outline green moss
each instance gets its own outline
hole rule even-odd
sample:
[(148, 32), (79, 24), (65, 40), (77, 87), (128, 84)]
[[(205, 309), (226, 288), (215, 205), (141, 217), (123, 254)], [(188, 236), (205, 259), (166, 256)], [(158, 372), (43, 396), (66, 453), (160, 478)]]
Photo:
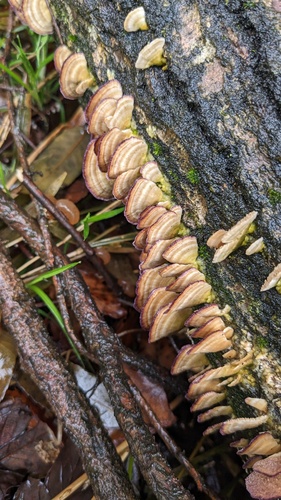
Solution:
[(188, 170), (187, 175), (186, 173), (188, 181), (192, 184), (195, 185), (199, 183), (199, 176), (198, 171), (194, 168), (190, 168), (192, 169)]
[(157, 156), (162, 155), (163, 152), (162, 147), (161, 145), (155, 142), (153, 142), (152, 145), (152, 154)]
[(267, 348), (268, 346), (268, 339), (262, 336), (259, 336), (255, 338), (255, 342), (257, 347), (260, 349)]
[(78, 38), (77, 35), (69, 34), (68, 39), (70, 42), (74, 43), (76, 42)]
[(248, 9), (255, 8), (256, 7), (256, 3), (252, 1), (245, 1), (247, 2), (243, 2), (243, 7), (244, 9)]
[(210, 258), (210, 250), (208, 246), (206, 245), (200, 245), (198, 249), (198, 255), (203, 261), (211, 259)]
[(270, 203), (274, 206), (275, 206), (281, 202), (281, 192), (274, 189), (269, 189), (268, 192), (268, 196)]

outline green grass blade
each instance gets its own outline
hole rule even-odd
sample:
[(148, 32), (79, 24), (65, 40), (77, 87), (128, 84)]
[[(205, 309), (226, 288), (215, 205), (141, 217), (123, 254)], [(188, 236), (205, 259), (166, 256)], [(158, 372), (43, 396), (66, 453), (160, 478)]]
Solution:
[(42, 281), (50, 278), (54, 276), (58, 275), (67, 270), (71, 269), (81, 263), (81, 261), (77, 262), (71, 263), (70, 264), (48, 271), (35, 278), (25, 286), (28, 288), (30, 288), (34, 285)]
[(120, 207), (120, 208), (115, 209), (104, 213), (91, 216), (89, 214), (81, 221), (84, 225), (84, 230), (83, 235), (85, 240), (88, 236), (89, 234), (89, 225), (90, 223), (94, 223), (99, 221), (109, 219), (123, 212), (124, 211), (124, 207)]
[(32, 89), (31, 89), (28, 84), (25, 83), (16, 73), (6, 66), (0, 62), (0, 69), (2, 69), (4, 71), (12, 78), (21, 86), (25, 88), (30, 94)]

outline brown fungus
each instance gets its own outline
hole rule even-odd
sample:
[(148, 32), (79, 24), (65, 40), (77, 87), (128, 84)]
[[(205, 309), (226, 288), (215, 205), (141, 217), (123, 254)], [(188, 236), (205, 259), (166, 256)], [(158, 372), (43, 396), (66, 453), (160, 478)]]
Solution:
[(85, 153), (83, 166), (82, 171), (85, 182), (87, 187), (93, 196), (98, 199), (105, 200), (109, 200), (113, 198), (112, 192), (114, 181), (108, 179), (106, 174), (99, 169), (97, 156), (95, 152), (95, 140), (92, 140), (89, 144), (87, 148)]
[(83, 53), (74, 53), (69, 56), (64, 62), (61, 69), (60, 78), (60, 88), (61, 92), (65, 98), (72, 100), (77, 99), (82, 96), (87, 89), (94, 84), (94, 78), (89, 71), (87, 65), (86, 59)]
[(53, 33), (52, 19), (50, 11), (46, 1), (44, 0), (23, 0), (21, 7), (22, 12), (26, 23), (29, 27), (33, 31), (38, 34), (45, 35)]

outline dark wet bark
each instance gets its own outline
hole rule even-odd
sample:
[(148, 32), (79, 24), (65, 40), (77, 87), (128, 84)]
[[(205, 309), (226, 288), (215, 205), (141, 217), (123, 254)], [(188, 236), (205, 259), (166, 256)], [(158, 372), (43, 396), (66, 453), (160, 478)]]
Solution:
[[(275, 289), (262, 294), (259, 289), (267, 275), (281, 261), (280, 162), (280, 122), (278, 116), (278, 107), (280, 100), (280, 32), (277, 27), (280, 20), (280, 2), (276, 0), (263, 0), (251, 2), (236, 0), (190, 1), (186, 0), (158, 1), (145, 0), (141, 3), (145, 9), (149, 30), (144, 32), (126, 33), (123, 28), (123, 21), (128, 12), (140, 4), (129, 0), (79, 1), (51, 0), (57, 22), (65, 42), (74, 50), (84, 52), (89, 64), (99, 83), (106, 81), (109, 72), (121, 81), (125, 93), (134, 95), (136, 105), (134, 115), (138, 129), (142, 133), (171, 183), (175, 202), (183, 206), (185, 223), (198, 238), (201, 257), (204, 261), (207, 275), (222, 305), (230, 303), (235, 330), (235, 345), (242, 356), (246, 339), (253, 346), (255, 362), (250, 369), (255, 381), (245, 388), (242, 383), (227, 394), (238, 416), (245, 416), (244, 395), (264, 397), (269, 400), (269, 411), (275, 431), (280, 423), (280, 370), (276, 361), (280, 358), (279, 340), (281, 331), (280, 317), (277, 313), (281, 304), (280, 296)], [(218, 228), (227, 229), (251, 210), (258, 210), (255, 237), (264, 236), (265, 252), (246, 258), (243, 247), (221, 264), (211, 264), (213, 251), (206, 247), (207, 238)], [(136, 70), (134, 64), (141, 48), (150, 41), (163, 35), (166, 41), (167, 70), (155, 67), (143, 71)]]

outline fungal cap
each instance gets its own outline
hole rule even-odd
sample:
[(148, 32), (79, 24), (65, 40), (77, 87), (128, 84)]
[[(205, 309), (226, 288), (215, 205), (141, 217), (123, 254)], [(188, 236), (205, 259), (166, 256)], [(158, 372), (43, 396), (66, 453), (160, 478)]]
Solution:
[(205, 281), (205, 275), (196, 269), (197, 268), (192, 267), (191, 268), (182, 273), (168, 288), (168, 290), (173, 291), (180, 293), (190, 284), (196, 281)]
[(102, 137), (99, 145), (98, 156), (98, 160), (100, 169), (105, 172), (107, 171), (107, 167), (114, 152), (120, 143), (132, 136), (132, 130), (121, 130), (118, 128), (114, 128), (109, 131)]
[(70, 49), (65, 45), (62, 45), (58, 46), (54, 53), (54, 64), (57, 72), (60, 73), (61, 70), (63, 65), (66, 60), (72, 53)]
[(171, 276), (178, 276), (184, 272), (191, 268), (195, 268), (193, 264), (166, 264), (161, 271), (161, 275), (166, 277)]
[(202, 410), (210, 407), (224, 400), (226, 396), (225, 393), (219, 393), (211, 391), (209, 391), (199, 396), (196, 400), (192, 405), (190, 409), (193, 412)]
[(112, 79), (107, 82), (101, 86), (99, 88), (94, 94), (91, 98), (85, 110), (86, 121), (89, 122), (91, 116), (95, 108), (102, 100), (110, 98), (118, 100), (122, 97), (123, 93), (121, 85), (119, 81), (115, 79)]
[(223, 311), (221, 310), (217, 304), (209, 304), (200, 308), (194, 312), (193, 313), (188, 319), (185, 324), (186, 326), (191, 327), (200, 327), (205, 324), (208, 320), (218, 316), (222, 316), (223, 315)]
[(97, 156), (95, 152), (95, 145), (96, 141), (92, 140), (89, 144), (87, 148), (85, 153), (82, 171), (85, 182), (87, 187), (93, 196), (99, 199), (104, 200), (109, 200), (113, 198), (112, 194), (112, 190), (114, 181), (109, 181), (105, 173), (100, 170), (98, 164)]
[(279, 452), (278, 452), (267, 458), (256, 462), (253, 467), (254, 471), (256, 471), (271, 477), (276, 476), (276, 475), (281, 473), (281, 453)]
[(209, 420), (213, 418), (216, 418), (220, 416), (229, 416), (233, 414), (233, 410), (231, 406), (217, 406), (217, 407), (210, 409), (203, 413), (198, 416), (197, 419), (198, 422), (202, 423)]
[(138, 232), (133, 242), (133, 246), (137, 249), (139, 250), (143, 250), (144, 249), (146, 245), (147, 229), (145, 228)]
[[(232, 343), (225, 336), (223, 331), (216, 331), (201, 340), (190, 349), (190, 354), (201, 353), (210, 353), (219, 352), (228, 348), (231, 347)], [(205, 375), (208, 375), (209, 371), (207, 371)], [(212, 378), (210, 377), (206, 377), (207, 379)]]
[(161, 338), (166, 336), (179, 330), (183, 327), (186, 317), (190, 314), (191, 310), (189, 309), (181, 310), (177, 310), (171, 313), (169, 309), (170, 309), (170, 304), (169, 304), (159, 309), (155, 317), (149, 333), (149, 342), (154, 342)]
[(202, 281), (197, 281), (188, 285), (185, 289), (173, 303), (171, 307), (171, 311), (179, 310), (188, 307), (192, 307), (203, 303), (207, 301), (210, 296), (212, 288), (209, 284), (201, 280)]
[(254, 418), (237, 418), (231, 419), (226, 422), (222, 424), (220, 431), (222, 435), (232, 434), (232, 433), (243, 430), (255, 428), (266, 423), (268, 419), (268, 415), (263, 415), (265, 416), (261, 416)]
[[(216, 331), (220, 330), (224, 330), (225, 326), (224, 321), (218, 316), (211, 319), (204, 324), (198, 328), (190, 332), (189, 332), (192, 338), (204, 338), (210, 334)], [(170, 285), (169, 290), (170, 288), (173, 285)]]
[(163, 252), (167, 247), (173, 240), (161, 240), (161, 239), (157, 241), (152, 245), (151, 245), (147, 252), (147, 254), (144, 260), (141, 260), (140, 269), (143, 270), (155, 267), (160, 265), (164, 263)]
[(207, 245), (211, 248), (217, 248), (221, 245), (223, 236), (225, 235), (227, 231), (223, 229), (220, 229), (211, 235), (207, 241)]
[(155, 315), (160, 308), (168, 304), (176, 298), (176, 294), (173, 292), (168, 292), (165, 287), (161, 287), (153, 290), (150, 294), (142, 310), (141, 309), (140, 322), (143, 329), (149, 329)]
[(154, 288), (164, 287), (171, 283), (174, 279), (170, 277), (162, 277), (160, 273), (162, 266), (158, 266), (151, 269), (148, 269), (143, 272), (142, 273), (139, 278), (136, 285), (136, 297), (134, 306), (138, 310), (140, 310), (147, 300), (149, 295)]
[(163, 176), (160, 170), (156, 161), (150, 161), (141, 167), (141, 173), (142, 177), (152, 181), (155, 182), (160, 182), (163, 178)]
[(143, 7), (139, 7), (129, 12), (125, 19), (124, 23), (124, 27), (125, 31), (130, 32), (134, 32), (140, 30), (148, 30), (148, 26), (146, 22), (145, 15), (145, 11)]
[(185, 236), (174, 243), (166, 250), (163, 256), (168, 262), (182, 264), (187, 264), (195, 262), (198, 256), (198, 246), (196, 237), (192, 236)]
[(264, 244), (263, 237), (260, 238), (256, 240), (247, 248), (245, 253), (249, 256), (255, 253), (261, 252), (263, 250), (265, 246)]
[(94, 82), (94, 78), (90, 73), (88, 69), (86, 59), (83, 53), (74, 53), (69, 56), (64, 62), (61, 69), (60, 78), (60, 86), (61, 92), (65, 98), (73, 100), (78, 98), (82, 96), (88, 87), (89, 88)]
[(119, 128), (120, 130), (124, 130), (129, 128), (131, 124), (133, 108), (134, 108), (134, 97), (127, 95), (122, 97), (117, 101), (117, 105), (113, 116), (105, 118), (105, 122), (109, 130), (115, 128)]
[(158, 219), (152, 226), (148, 228), (147, 237), (147, 242), (152, 244), (160, 238), (163, 239), (170, 239), (175, 237), (178, 233), (180, 226), (182, 211), (181, 207), (175, 206), (170, 210), (169, 210)]
[(266, 291), (276, 286), (278, 282), (281, 278), (281, 263), (279, 264), (278, 264), (268, 276), (265, 281), (261, 288), (261, 292)]
[(199, 396), (211, 391), (212, 392), (222, 393), (223, 391), (221, 386), (217, 380), (213, 380), (201, 381), (201, 376), (198, 376), (190, 383), (188, 391), (186, 397), (189, 399), (195, 399)]
[(249, 444), (248, 444), (237, 452), (238, 455), (246, 455), (250, 456), (257, 455), (270, 455), (281, 451), (280, 441), (275, 439), (270, 432), (264, 432), (259, 434), (252, 439)]
[(122, 173), (128, 170), (140, 167), (144, 163), (148, 148), (146, 143), (141, 139), (137, 137), (129, 137), (131, 138), (124, 140), (126, 141), (121, 142), (115, 151), (111, 159), (108, 170), (108, 176), (111, 178), (115, 178)]
[[(140, 215), (137, 226), (138, 229), (148, 228), (149, 227), (157, 221), (160, 217), (166, 213), (167, 213), (167, 209), (164, 207), (158, 205), (156, 206), (150, 206), (144, 209), (142, 213)], [(141, 172), (143, 167), (141, 167), (140, 172)]]
[(229, 243), (234, 240), (240, 239), (244, 237), (248, 231), (249, 228), (253, 221), (256, 219), (258, 212), (254, 211), (252, 211), (239, 221), (229, 230), (227, 232), (222, 238), (222, 243)]
[(246, 398), (245, 399), (245, 403), (252, 407), (253, 407), (265, 413), (267, 412), (267, 406), (268, 408), (267, 402), (265, 399), (261, 398), (254, 398), (248, 397)]
[(106, 117), (112, 117), (116, 109), (117, 104), (117, 100), (113, 98), (107, 98), (100, 101), (94, 109), (90, 118), (88, 128), (88, 132), (96, 136), (100, 136), (108, 131), (109, 129), (106, 123)]
[(163, 50), (165, 42), (165, 38), (157, 38), (145, 46), (140, 52), (138, 56), (137, 60), (135, 64), (136, 69), (145, 69), (150, 67), (154, 65), (158, 66), (162, 66), (166, 64), (166, 60), (163, 54)]
[(142, 178), (138, 178), (135, 182), (129, 192), (124, 213), (127, 219), (131, 223), (136, 224), (142, 211), (148, 206), (155, 205), (161, 200), (163, 195), (161, 189), (153, 182)]
[(48, 6), (45, 0), (23, 0), (22, 4), (21, 6), (25, 21), (32, 31), (38, 34), (45, 35), (53, 33), (52, 19), (50, 11)]
[(126, 171), (119, 175), (116, 179), (114, 183), (113, 192), (113, 194), (115, 198), (120, 200), (124, 200), (128, 194), (130, 190), (132, 185), (140, 175), (139, 171), (139, 167), (135, 169)]
[(179, 352), (172, 366), (171, 371), (173, 375), (189, 370), (197, 372), (199, 368), (200, 370), (209, 364), (207, 357), (201, 353), (197, 354), (189, 355), (190, 350), (192, 347), (191, 345), (187, 345), (182, 348)]

